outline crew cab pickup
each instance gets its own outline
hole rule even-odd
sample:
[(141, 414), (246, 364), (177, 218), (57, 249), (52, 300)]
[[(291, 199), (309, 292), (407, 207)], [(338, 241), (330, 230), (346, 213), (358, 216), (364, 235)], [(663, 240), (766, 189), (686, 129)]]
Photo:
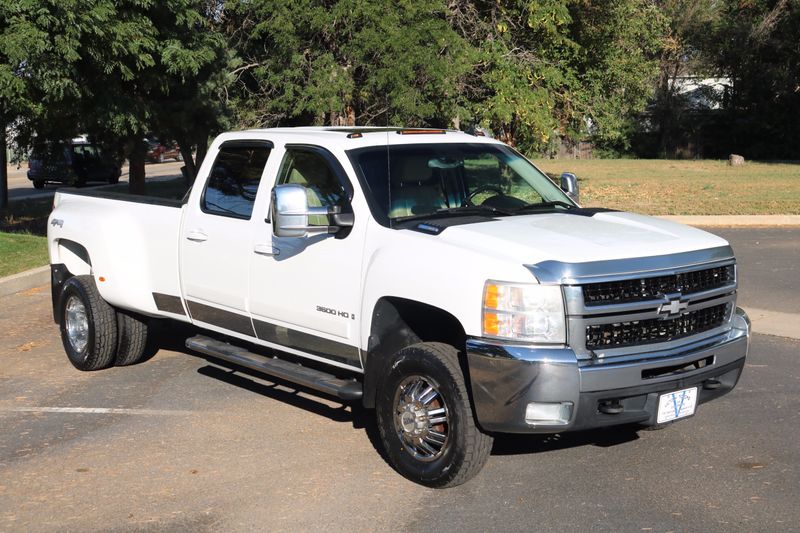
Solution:
[(580, 207), (575, 175), (563, 174), (559, 187), (513, 148), (491, 138), (454, 131), (389, 128), (291, 128), (224, 133), (215, 140), (200, 167), (196, 183), (182, 202), (99, 192), (58, 190), (48, 225), (54, 312), (69, 360), (81, 371), (138, 363), (147, 358), (146, 345), (152, 318), (191, 323), (199, 334), (185, 340), (187, 348), (214, 360), (273, 376), (278, 381), (374, 409), (386, 455), (399, 473), (426, 486), (445, 487), (463, 483), (482, 469), (497, 433), (554, 433), (620, 425), (663, 426), (695, 414), (699, 406), (734, 389), (744, 366), (750, 335), (749, 318), (736, 306), (737, 268), (731, 246), (716, 235), (667, 221), (614, 210)]

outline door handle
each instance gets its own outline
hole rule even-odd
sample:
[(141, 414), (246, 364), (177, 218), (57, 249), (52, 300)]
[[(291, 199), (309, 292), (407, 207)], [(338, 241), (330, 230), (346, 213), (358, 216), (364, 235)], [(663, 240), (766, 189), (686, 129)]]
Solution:
[(268, 256), (276, 256), (280, 255), (280, 250), (270, 244), (255, 244), (254, 251), (256, 254)]
[(207, 241), (208, 237), (205, 233), (200, 230), (191, 230), (187, 232), (186, 237), (189, 241), (200, 242)]

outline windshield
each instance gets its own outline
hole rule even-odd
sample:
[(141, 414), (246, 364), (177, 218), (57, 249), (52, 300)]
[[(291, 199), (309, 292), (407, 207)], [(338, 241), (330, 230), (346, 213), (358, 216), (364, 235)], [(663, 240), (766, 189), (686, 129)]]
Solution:
[(485, 209), (487, 213), (512, 214), (531, 205), (567, 208), (575, 205), (550, 179), (514, 150), (504, 145), (480, 143), (441, 143), (370, 147), (352, 151), (351, 158), (367, 185), (372, 202), (387, 219), (394, 221), (409, 220), (444, 213), (458, 216), (461, 211), (465, 212)]

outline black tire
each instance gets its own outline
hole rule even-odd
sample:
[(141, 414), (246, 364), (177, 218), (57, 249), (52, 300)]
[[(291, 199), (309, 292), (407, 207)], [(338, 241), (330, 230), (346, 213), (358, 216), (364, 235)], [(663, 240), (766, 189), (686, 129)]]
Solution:
[(33, 180), (33, 187), (36, 189), (43, 189), (45, 186), (45, 181), (43, 180)]
[[(117, 322), (115, 310), (101, 298), (92, 276), (75, 276), (65, 282), (59, 301), (59, 314), (62, 343), (70, 361), (77, 369), (85, 371), (99, 370), (113, 365), (117, 347)], [(85, 345), (71, 339), (68, 332), (70, 325), (75, 325), (81, 322), (80, 318), (68, 319), (68, 310), (72, 304), (77, 311), (82, 306), (85, 316)], [(81, 317), (79, 311), (76, 316)]]
[(108, 183), (113, 185), (118, 183), (120, 178), (119, 176), (113, 176), (113, 175), (108, 179)]
[[(440, 343), (420, 343), (405, 348), (398, 353), (376, 396), (376, 411), (378, 426), (384, 448), (390, 462), (398, 472), (410, 480), (429, 487), (442, 488), (457, 486), (471, 479), (482, 469), (490, 454), (493, 438), (480, 430), (475, 423), (463, 375), (458, 360), (458, 351), (452, 346)], [(421, 423), (427, 427), (420, 431), (427, 432), (434, 428), (437, 433), (447, 435), (441, 447), (428, 441), (428, 447), (438, 452), (423, 459), (414, 454), (420, 451), (430, 453), (403, 439), (402, 434), (411, 439), (417, 438), (403, 428), (420, 423), (413, 413), (400, 408), (400, 403), (409, 408), (414, 402), (405, 402), (404, 398), (419, 378), (424, 385), (432, 386), (439, 395), (433, 402), (442, 402), (434, 406), (437, 410), (446, 409), (445, 417), (447, 421), (439, 425), (431, 425), (427, 422), (434, 415), (428, 415), (429, 406), (425, 411)]]
[(147, 358), (147, 354), (146, 350), (149, 326), (147, 322), (125, 310), (117, 310), (117, 325), (118, 339), (116, 356), (114, 364), (117, 366), (126, 366), (140, 363)]

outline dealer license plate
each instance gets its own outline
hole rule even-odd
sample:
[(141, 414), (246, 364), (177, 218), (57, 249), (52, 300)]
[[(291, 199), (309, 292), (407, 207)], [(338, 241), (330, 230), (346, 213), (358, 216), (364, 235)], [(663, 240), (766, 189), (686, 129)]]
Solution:
[(695, 411), (697, 402), (697, 387), (662, 394), (659, 399), (657, 419), (657, 423), (663, 423), (693, 415)]

